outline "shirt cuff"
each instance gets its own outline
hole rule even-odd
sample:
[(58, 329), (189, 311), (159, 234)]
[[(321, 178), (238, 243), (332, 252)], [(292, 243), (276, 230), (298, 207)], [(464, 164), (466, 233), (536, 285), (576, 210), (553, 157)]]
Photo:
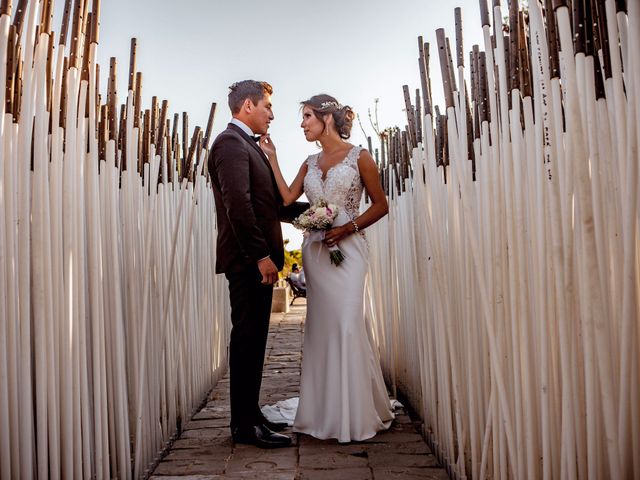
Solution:
[(270, 258), (270, 255), (266, 255), (268, 256), (262, 258), (257, 261), (257, 263), (258, 263), (262, 261)]

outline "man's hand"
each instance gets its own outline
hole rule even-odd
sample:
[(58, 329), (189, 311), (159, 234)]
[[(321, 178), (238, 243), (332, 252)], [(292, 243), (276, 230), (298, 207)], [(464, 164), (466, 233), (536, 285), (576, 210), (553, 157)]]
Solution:
[(267, 285), (271, 285), (275, 283), (278, 279), (278, 272), (277, 268), (269, 256), (266, 258), (258, 261), (258, 267), (262, 277), (261, 283)]

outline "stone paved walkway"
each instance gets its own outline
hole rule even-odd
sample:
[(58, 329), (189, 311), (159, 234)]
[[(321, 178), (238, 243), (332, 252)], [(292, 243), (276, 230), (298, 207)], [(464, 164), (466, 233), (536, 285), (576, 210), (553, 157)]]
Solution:
[[(294, 444), (291, 448), (264, 450), (251, 446), (232, 443), (229, 430), (228, 376), (225, 376), (215, 387), (205, 407), (187, 423), (181, 436), (174, 444), (169, 453), (159, 464), (151, 476), (153, 480), (186, 479), (243, 479), (280, 480), (309, 479), (354, 480), (423, 479), (444, 480), (448, 478), (417, 431), (416, 426), (404, 411), (397, 412), (397, 418), (390, 430), (364, 442), (338, 444), (336, 440), (322, 441), (306, 435), (294, 434), (289, 430), (282, 433), (293, 435)], [(261, 404), (274, 404), (279, 400), (298, 396), (305, 307), (302, 300), (296, 300), (296, 304), (288, 314), (272, 314), (261, 400)]]

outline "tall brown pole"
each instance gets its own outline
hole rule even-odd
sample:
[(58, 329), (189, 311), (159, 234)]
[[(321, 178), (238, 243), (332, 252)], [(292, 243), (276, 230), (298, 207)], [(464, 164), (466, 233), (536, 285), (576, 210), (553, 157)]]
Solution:
[(454, 103), (453, 96), (453, 88), (450, 81), (451, 77), (448, 58), (444, 29), (441, 28), (435, 31), (438, 45), (439, 56), (445, 97), (445, 102), (446, 108), (453, 107)]
[(217, 105), (214, 101), (211, 106), (210, 112), (205, 133), (203, 140), (203, 145), (206, 150), (210, 149), (209, 148), (209, 143), (212, 130), (214, 122)]
[(115, 57), (110, 57), (110, 68), (107, 103), (109, 107), (109, 140), (116, 140), (117, 138), (118, 127), (117, 122), (117, 92), (116, 88), (117, 84), (117, 63)]
[(463, 33), (462, 14), (462, 10), (460, 7), (456, 7), (454, 11), (455, 21), (456, 41), (457, 63), (456, 67), (464, 67), (464, 54)]
[(12, 11), (12, 0), (1, 0), (0, 3), (0, 16), (3, 15), (11, 15)]
[(97, 44), (99, 43), (100, 23), (101, 4), (101, 0), (93, 0), (91, 25), (90, 32), (91, 30), (90, 42)]
[(84, 20), (83, 18), (84, 6), (85, 0), (75, 0), (73, 11), (73, 17), (71, 33), (70, 55), (69, 59), (70, 67), (79, 67), (79, 55), (80, 39)]
[(42, 33), (51, 34), (51, 22), (53, 14), (52, 12), (53, 6), (53, 0), (44, 0), (42, 6), (41, 14), (40, 31)]
[(28, 0), (19, 0), (14, 16), (13, 24), (16, 28), (16, 31), (19, 37), (21, 36), (27, 5), (28, 7)]

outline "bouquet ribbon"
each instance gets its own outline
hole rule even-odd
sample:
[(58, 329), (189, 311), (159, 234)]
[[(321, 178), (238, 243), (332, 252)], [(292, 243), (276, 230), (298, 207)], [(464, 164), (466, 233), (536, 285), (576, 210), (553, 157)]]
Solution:
[[(326, 230), (308, 230), (304, 232), (304, 235), (310, 243), (317, 242), (323, 242), (325, 238)], [(326, 246), (330, 252), (340, 252), (338, 245), (333, 246)], [(321, 250), (320, 248), (318, 251), (318, 259), (320, 254)], [(335, 264), (337, 265), (343, 260), (341, 259)], [(343, 258), (342, 254), (339, 255)], [(334, 263), (334, 260), (331, 262)]]

